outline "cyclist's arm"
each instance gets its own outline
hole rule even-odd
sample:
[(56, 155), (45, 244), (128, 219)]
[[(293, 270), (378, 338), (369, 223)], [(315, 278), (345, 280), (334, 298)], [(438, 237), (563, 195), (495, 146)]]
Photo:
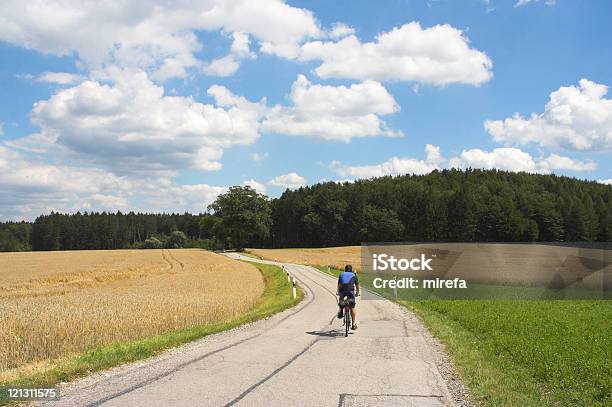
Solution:
[(360, 286), (358, 282), (355, 283), (356, 291), (356, 292), (357, 297), (360, 293)]

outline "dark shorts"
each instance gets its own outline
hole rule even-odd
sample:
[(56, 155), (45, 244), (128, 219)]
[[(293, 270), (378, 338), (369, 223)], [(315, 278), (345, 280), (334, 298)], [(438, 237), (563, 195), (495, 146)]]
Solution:
[(356, 303), (355, 298), (355, 293), (353, 292), (340, 292), (339, 295), (339, 304), (338, 304), (341, 308), (344, 307), (343, 299), (346, 295), (350, 308), (355, 308)]

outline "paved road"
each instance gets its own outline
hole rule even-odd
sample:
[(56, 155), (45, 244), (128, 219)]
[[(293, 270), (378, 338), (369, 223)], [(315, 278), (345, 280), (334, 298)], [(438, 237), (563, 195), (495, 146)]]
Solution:
[(83, 379), (63, 389), (62, 401), (51, 405), (75, 406), (309, 406), (453, 406), (452, 398), (436, 366), (434, 349), (422, 326), (414, 316), (395, 304), (382, 299), (358, 300), (358, 315), (359, 329), (345, 339), (341, 320), (335, 319), (335, 280), (309, 267), (287, 264), (286, 268), (297, 278), (306, 295), (301, 304), (264, 321), (189, 344), (153, 359), (121, 367)]

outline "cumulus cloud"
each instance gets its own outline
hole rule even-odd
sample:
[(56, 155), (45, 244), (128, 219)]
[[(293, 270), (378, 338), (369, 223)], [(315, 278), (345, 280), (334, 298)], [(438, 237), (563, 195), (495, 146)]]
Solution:
[(440, 147), (432, 145), (433, 144), (426, 144), (425, 148), (426, 156), (426, 160), (424, 160), (428, 163), (435, 164), (440, 164), (444, 162), (445, 158), (441, 155), (440, 148)]
[(39, 134), (14, 142), (13, 146), (26, 148), (32, 137), (43, 139), (70, 152), (72, 156), (113, 170), (118, 173), (152, 171), (156, 172), (175, 171), (186, 168), (205, 170), (216, 170), (222, 167), (219, 161), (225, 148), (253, 143), (258, 137), (259, 122), (265, 111), (265, 103), (252, 103), (220, 86), (209, 87), (208, 94), (215, 99), (216, 105), (199, 103), (188, 97), (165, 96), (163, 88), (153, 83), (143, 71), (123, 70), (114, 73), (114, 79), (110, 83), (87, 80), (77, 86), (58, 91), (50, 99), (37, 102), (32, 110), (32, 119), (41, 129)]
[(292, 189), (296, 189), (305, 186), (307, 181), (306, 179), (295, 172), (291, 172), (283, 175), (280, 175), (269, 181), (268, 184), (275, 187), (279, 187)]
[(393, 157), (380, 164), (361, 166), (353, 166), (345, 165), (337, 161), (332, 162), (331, 169), (338, 175), (342, 177), (357, 178), (364, 178), (362, 179), (391, 175), (416, 174), (418, 175), (427, 174), (436, 169), (439, 169), (439, 164), (444, 161), (440, 153), (440, 148), (427, 143), (425, 150), (426, 152), (426, 160), (419, 160), (412, 158), (407, 158)]
[(139, 194), (133, 198), (134, 204), (132, 205), (140, 208), (145, 211), (164, 212), (181, 212), (200, 213), (204, 212), (207, 206), (215, 200), (218, 195), (227, 192), (228, 187), (220, 186), (213, 186), (206, 184), (177, 184), (167, 179), (162, 178), (145, 181), (147, 185), (141, 185), (145, 182), (140, 181), (136, 183), (135, 187)]
[(71, 85), (76, 83), (82, 80), (83, 76), (78, 74), (63, 72), (45, 72), (35, 77), (35, 80), (39, 82), (49, 83), (63, 85)]
[(332, 25), (331, 31), (330, 29), (329, 35), (331, 38), (336, 40), (347, 36), (355, 34), (355, 29), (345, 24), (340, 22), (337, 22)]
[(363, 80), (392, 81), (413, 81), (441, 86), (452, 83), (461, 83), (473, 85), (479, 85), (492, 79), (492, 61), (485, 53), (471, 47), (468, 39), (464, 36), (462, 31), (449, 25), (438, 25), (423, 29), (418, 22), (411, 22), (377, 35), (374, 41), (364, 43), (351, 33), (337, 41), (310, 41), (305, 43), (293, 57), (303, 61), (313, 61), (320, 60), (321, 64), (313, 71), (322, 78), (339, 78)]
[(237, 32), (233, 34), (233, 42), (229, 53), (225, 56), (214, 60), (207, 64), (204, 64), (203, 68), (204, 72), (210, 75), (225, 77), (233, 75), (238, 69), (242, 60), (247, 59), (252, 59), (256, 57), (254, 53), (250, 51), (249, 42), (249, 38), (247, 34)]
[(195, 54), (203, 48), (195, 33), (199, 30), (249, 33), (267, 48), (286, 49), (297, 48), (305, 39), (320, 37), (321, 30), (317, 21), (310, 11), (290, 6), (281, 0), (240, 0), (229, 2), (221, 0), (189, 1), (180, 2), (159, 0), (137, 3), (127, 0), (108, 2), (98, 2), (74, 0), (37, 0), (25, 2), (17, 0), (0, 1), (0, 40), (48, 54), (63, 56), (74, 53), (90, 67), (99, 67), (108, 64), (145, 69), (156, 79), (163, 80), (172, 77), (186, 77), (188, 68), (202, 64)]
[(550, 148), (560, 148), (576, 151), (607, 151), (612, 150), (612, 99), (604, 98), (608, 91), (608, 87), (582, 78), (577, 86), (562, 87), (551, 93), (549, 101), (541, 114), (534, 113), (527, 119), (517, 113), (513, 117), (502, 120), (488, 120), (483, 123), (485, 128), (495, 141), (511, 144), (523, 145), (533, 143)]
[(245, 180), (242, 185), (249, 186), (254, 189), (258, 192), (262, 194), (267, 194), (267, 189), (266, 185), (257, 181), (253, 179), (248, 179), (250, 180)]
[[(368, 81), (348, 87), (313, 85), (303, 77), (298, 78), (291, 94), (292, 106), (268, 108), (265, 99), (254, 103), (222, 86), (212, 85), (206, 93), (215, 103), (205, 104), (188, 97), (166, 95), (162, 86), (155, 84), (143, 70), (114, 68), (104, 71), (96, 80), (88, 79), (77, 85), (56, 90), (50, 98), (35, 103), (31, 115), (33, 123), (39, 127), (39, 132), (3, 143), (3, 155), (14, 154), (15, 167), (1, 175), (0, 188), (5, 197), (12, 196), (13, 206), (6, 200), (0, 210), (4, 217), (31, 217), (47, 211), (106, 210), (126, 209), (160, 211), (176, 210), (197, 212), (224, 190), (225, 186), (211, 186), (206, 184), (178, 185), (171, 180), (183, 169), (217, 170), (224, 150), (233, 146), (250, 144), (257, 140), (264, 121), (271, 129), (272, 119), (279, 120), (290, 117), (288, 128), (295, 134), (312, 135), (314, 130), (294, 130), (296, 121), (315, 127), (317, 118), (323, 118), (327, 127), (321, 128), (335, 139), (354, 136), (348, 129), (357, 129), (357, 135), (392, 135), (377, 115), (391, 113), (398, 109), (393, 97), (378, 83)], [(288, 173), (271, 180), (269, 186), (296, 188), (305, 184), (307, 180), (295, 173)], [(263, 192), (267, 186), (249, 179), (248, 184)], [(267, 158), (266, 152), (252, 155), (255, 162)], [(121, 184), (104, 187), (110, 181)], [(371, 120), (375, 125), (363, 126)]]
[(36, 159), (29, 158), (5, 146), (0, 145), (0, 214), (6, 218), (32, 218), (43, 212), (47, 212), (51, 210), (64, 210), (71, 211), (87, 208), (107, 209), (99, 204), (103, 197), (112, 198), (118, 203), (122, 201), (122, 195), (126, 194), (129, 188), (126, 180), (109, 172), (93, 168), (77, 168), (64, 165), (52, 165), (40, 162)]
[(549, 156), (539, 161), (538, 164), (541, 170), (545, 171), (560, 170), (567, 170), (579, 172), (586, 171), (593, 171), (597, 169), (596, 163), (591, 160), (587, 160), (583, 161), (575, 160), (568, 157), (560, 156), (556, 154), (550, 154)]
[(612, 178), (608, 178), (610, 179), (601, 179), (597, 180), (597, 182), (608, 185), (611, 185), (612, 187)]
[(297, 79), (293, 84), (289, 98), (293, 105), (287, 106), (277, 105), (270, 109), (262, 125), (264, 130), (281, 134), (307, 136), (336, 141), (350, 141), (353, 137), (376, 136), (400, 136), (402, 133), (391, 130), (379, 116), (386, 115), (399, 111), (399, 107), (392, 95), (378, 82), (366, 81), (348, 86), (336, 86), (313, 84), (303, 75), (299, 75)]
[(33, 156), (18, 151), (0, 143), (0, 218), (9, 219), (32, 219), (43, 213), (54, 211), (70, 212), (83, 211), (99, 211), (134, 210), (164, 212), (179, 211), (200, 212), (220, 194), (226, 191), (226, 187), (203, 184), (179, 185), (167, 177), (119, 176), (108, 170), (70, 164), (56, 164), (43, 161), (39, 155)]
[(581, 161), (553, 154), (541, 159), (536, 159), (526, 152), (516, 148), (497, 148), (490, 151), (478, 149), (463, 150), (460, 156), (449, 159), (449, 167), (454, 168), (469, 168), (496, 169), (517, 172), (521, 171), (535, 173), (549, 173), (555, 170), (588, 171), (592, 171), (596, 169), (596, 164), (591, 161)]
[(463, 150), (461, 154), (448, 160), (441, 155), (440, 147), (429, 144), (425, 147), (426, 158), (422, 160), (405, 157), (392, 157), (380, 164), (359, 166), (350, 166), (337, 161), (331, 162), (330, 169), (344, 179), (365, 179), (375, 177), (411, 174), (421, 175), (445, 168), (453, 168), (464, 169), (469, 168), (496, 169), (515, 172), (550, 173), (559, 170), (566, 170), (578, 172), (593, 171), (597, 169), (596, 163), (590, 160), (582, 161), (554, 154), (541, 158), (534, 158), (528, 153), (516, 148), (498, 148), (488, 151), (477, 149)]

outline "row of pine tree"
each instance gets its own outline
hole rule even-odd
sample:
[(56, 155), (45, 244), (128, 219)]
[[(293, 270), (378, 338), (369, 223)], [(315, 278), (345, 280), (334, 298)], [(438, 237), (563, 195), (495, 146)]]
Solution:
[[(569, 242), (612, 241), (612, 186), (559, 176), (508, 172), (493, 170), (443, 170), (420, 176), (412, 175), (379, 178), (341, 183), (328, 182), (285, 192), (278, 198), (268, 202), (272, 210), (264, 211), (272, 220), (264, 223), (272, 225), (266, 238), (246, 242), (251, 246), (276, 247), (315, 247), (353, 245), (368, 241), (420, 241), (503, 242), (562, 241)], [(160, 214), (91, 212), (71, 214), (53, 213), (39, 216), (33, 223), (17, 222), (0, 223), (0, 251), (99, 249), (115, 249), (141, 246), (144, 241), (154, 236), (167, 236), (176, 230), (184, 232), (188, 239), (197, 240), (203, 239), (214, 240), (216, 218), (209, 214)]]

